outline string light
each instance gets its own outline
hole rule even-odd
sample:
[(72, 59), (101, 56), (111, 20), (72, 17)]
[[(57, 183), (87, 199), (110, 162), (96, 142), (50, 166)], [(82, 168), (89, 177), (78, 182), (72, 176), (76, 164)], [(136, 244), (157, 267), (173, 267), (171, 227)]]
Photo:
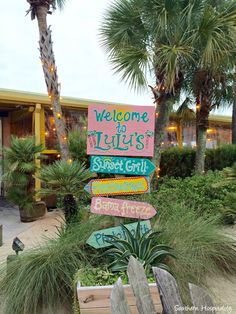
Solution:
[(72, 159), (68, 159), (68, 163), (71, 164), (72, 163)]
[(56, 131), (56, 128), (53, 128), (53, 131)]
[(52, 106), (51, 108), (50, 106), (50, 110), (53, 110)]
[(201, 106), (199, 103), (197, 104), (196, 105), (196, 110), (200, 110)]
[(67, 140), (67, 137), (66, 136), (62, 139)]
[(50, 135), (49, 134), (46, 130), (45, 135), (46, 136)]
[(61, 113), (57, 113), (57, 118), (60, 119), (61, 119)]
[(57, 158), (60, 158), (62, 156), (59, 154), (57, 154)]

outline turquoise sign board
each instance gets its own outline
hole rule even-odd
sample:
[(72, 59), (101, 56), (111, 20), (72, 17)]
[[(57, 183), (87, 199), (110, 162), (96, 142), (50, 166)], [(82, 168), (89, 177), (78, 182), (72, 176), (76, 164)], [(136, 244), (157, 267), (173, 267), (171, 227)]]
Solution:
[[(119, 227), (108, 228), (93, 232), (89, 238), (86, 243), (95, 248), (102, 248), (111, 246), (111, 244), (107, 242), (106, 241), (108, 235), (111, 235), (119, 237), (121, 239), (126, 240), (126, 236), (124, 231), (122, 227), (118, 226)], [(148, 220), (146, 221), (141, 221), (140, 223), (141, 233), (143, 234), (147, 232), (152, 229), (151, 228), (150, 221)], [(131, 233), (135, 233), (137, 226), (138, 222), (135, 223), (127, 224), (124, 226), (129, 229)]]
[(104, 156), (91, 156), (90, 161), (90, 168), (91, 172), (101, 173), (105, 173), (120, 174), (148, 176), (154, 171), (156, 167), (155, 166), (149, 159), (141, 158), (118, 157)]

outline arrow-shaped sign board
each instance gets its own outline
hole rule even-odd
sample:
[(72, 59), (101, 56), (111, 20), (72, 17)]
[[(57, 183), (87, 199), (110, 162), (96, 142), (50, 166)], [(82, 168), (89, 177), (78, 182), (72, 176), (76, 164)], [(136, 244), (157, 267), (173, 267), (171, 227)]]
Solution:
[(85, 187), (85, 190), (93, 196), (97, 196), (118, 195), (122, 195), (139, 194), (146, 193), (150, 191), (150, 181), (148, 177), (124, 177), (120, 178), (98, 179), (91, 180)]
[(122, 174), (146, 176), (151, 174), (155, 169), (156, 167), (149, 159), (141, 158), (119, 157), (103, 156), (91, 156), (90, 161), (90, 168), (91, 172), (102, 173)]
[(141, 202), (126, 200), (117, 199), (101, 197), (93, 197), (92, 199), (91, 208), (91, 212), (95, 214), (107, 215), (120, 217), (124, 217), (140, 219), (149, 219), (153, 217), (156, 213), (156, 210), (149, 204), (145, 202)]
[[(95, 248), (102, 248), (106, 247), (111, 246), (111, 244), (107, 242), (106, 243), (107, 236), (112, 235), (116, 236), (122, 239), (126, 240), (126, 236), (124, 230), (121, 226), (117, 226), (119, 227), (108, 228), (93, 232), (90, 236), (86, 243)], [(140, 223), (141, 233), (143, 234), (147, 232), (152, 229), (151, 228), (150, 221), (148, 220), (146, 221), (141, 221)], [(134, 223), (124, 225), (127, 228), (134, 234), (136, 230), (138, 222)]]

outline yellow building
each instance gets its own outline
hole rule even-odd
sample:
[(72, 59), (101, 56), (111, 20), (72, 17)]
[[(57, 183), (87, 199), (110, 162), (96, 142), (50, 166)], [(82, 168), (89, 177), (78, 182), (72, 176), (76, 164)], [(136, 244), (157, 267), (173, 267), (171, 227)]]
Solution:
[[(11, 135), (21, 136), (30, 135), (34, 135), (37, 143), (42, 143), (45, 148), (44, 154), (48, 155), (53, 159), (58, 158), (56, 135), (53, 115), (50, 106), (50, 100), (47, 95), (35, 93), (4, 89), (0, 89), (0, 146), (9, 146)], [(171, 146), (195, 146), (195, 127), (193, 122), (187, 122), (181, 129), (174, 113), (170, 118), (170, 123), (167, 129), (163, 143), (163, 148)], [(61, 101), (64, 116), (68, 130), (75, 129), (81, 126), (81, 116), (87, 116), (87, 109), (89, 104), (101, 104), (102, 102), (92, 100), (66, 97), (63, 97)], [(210, 126), (207, 132), (207, 146), (211, 148), (215, 147), (222, 143), (231, 143), (231, 117), (211, 115), (210, 120)]]

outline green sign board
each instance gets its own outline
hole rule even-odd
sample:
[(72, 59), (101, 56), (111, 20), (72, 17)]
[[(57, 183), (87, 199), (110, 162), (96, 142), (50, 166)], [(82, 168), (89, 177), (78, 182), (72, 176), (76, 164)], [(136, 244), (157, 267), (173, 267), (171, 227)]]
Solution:
[(148, 159), (142, 158), (118, 157), (104, 156), (91, 156), (90, 161), (90, 168), (91, 172), (102, 173), (122, 174), (133, 175), (149, 176), (155, 169), (155, 165)]
[[(96, 231), (92, 233), (86, 243), (95, 248), (102, 248), (111, 246), (111, 244), (107, 242), (106, 241), (108, 235), (113, 235), (125, 240), (126, 240), (126, 236), (124, 231), (122, 227), (118, 225), (118, 227), (109, 228)], [(140, 222), (140, 226), (142, 234), (146, 233), (147, 231), (151, 230), (150, 220), (145, 220), (147, 221), (142, 221)], [(138, 222), (134, 223), (124, 225), (127, 228), (134, 234), (136, 230)]]

